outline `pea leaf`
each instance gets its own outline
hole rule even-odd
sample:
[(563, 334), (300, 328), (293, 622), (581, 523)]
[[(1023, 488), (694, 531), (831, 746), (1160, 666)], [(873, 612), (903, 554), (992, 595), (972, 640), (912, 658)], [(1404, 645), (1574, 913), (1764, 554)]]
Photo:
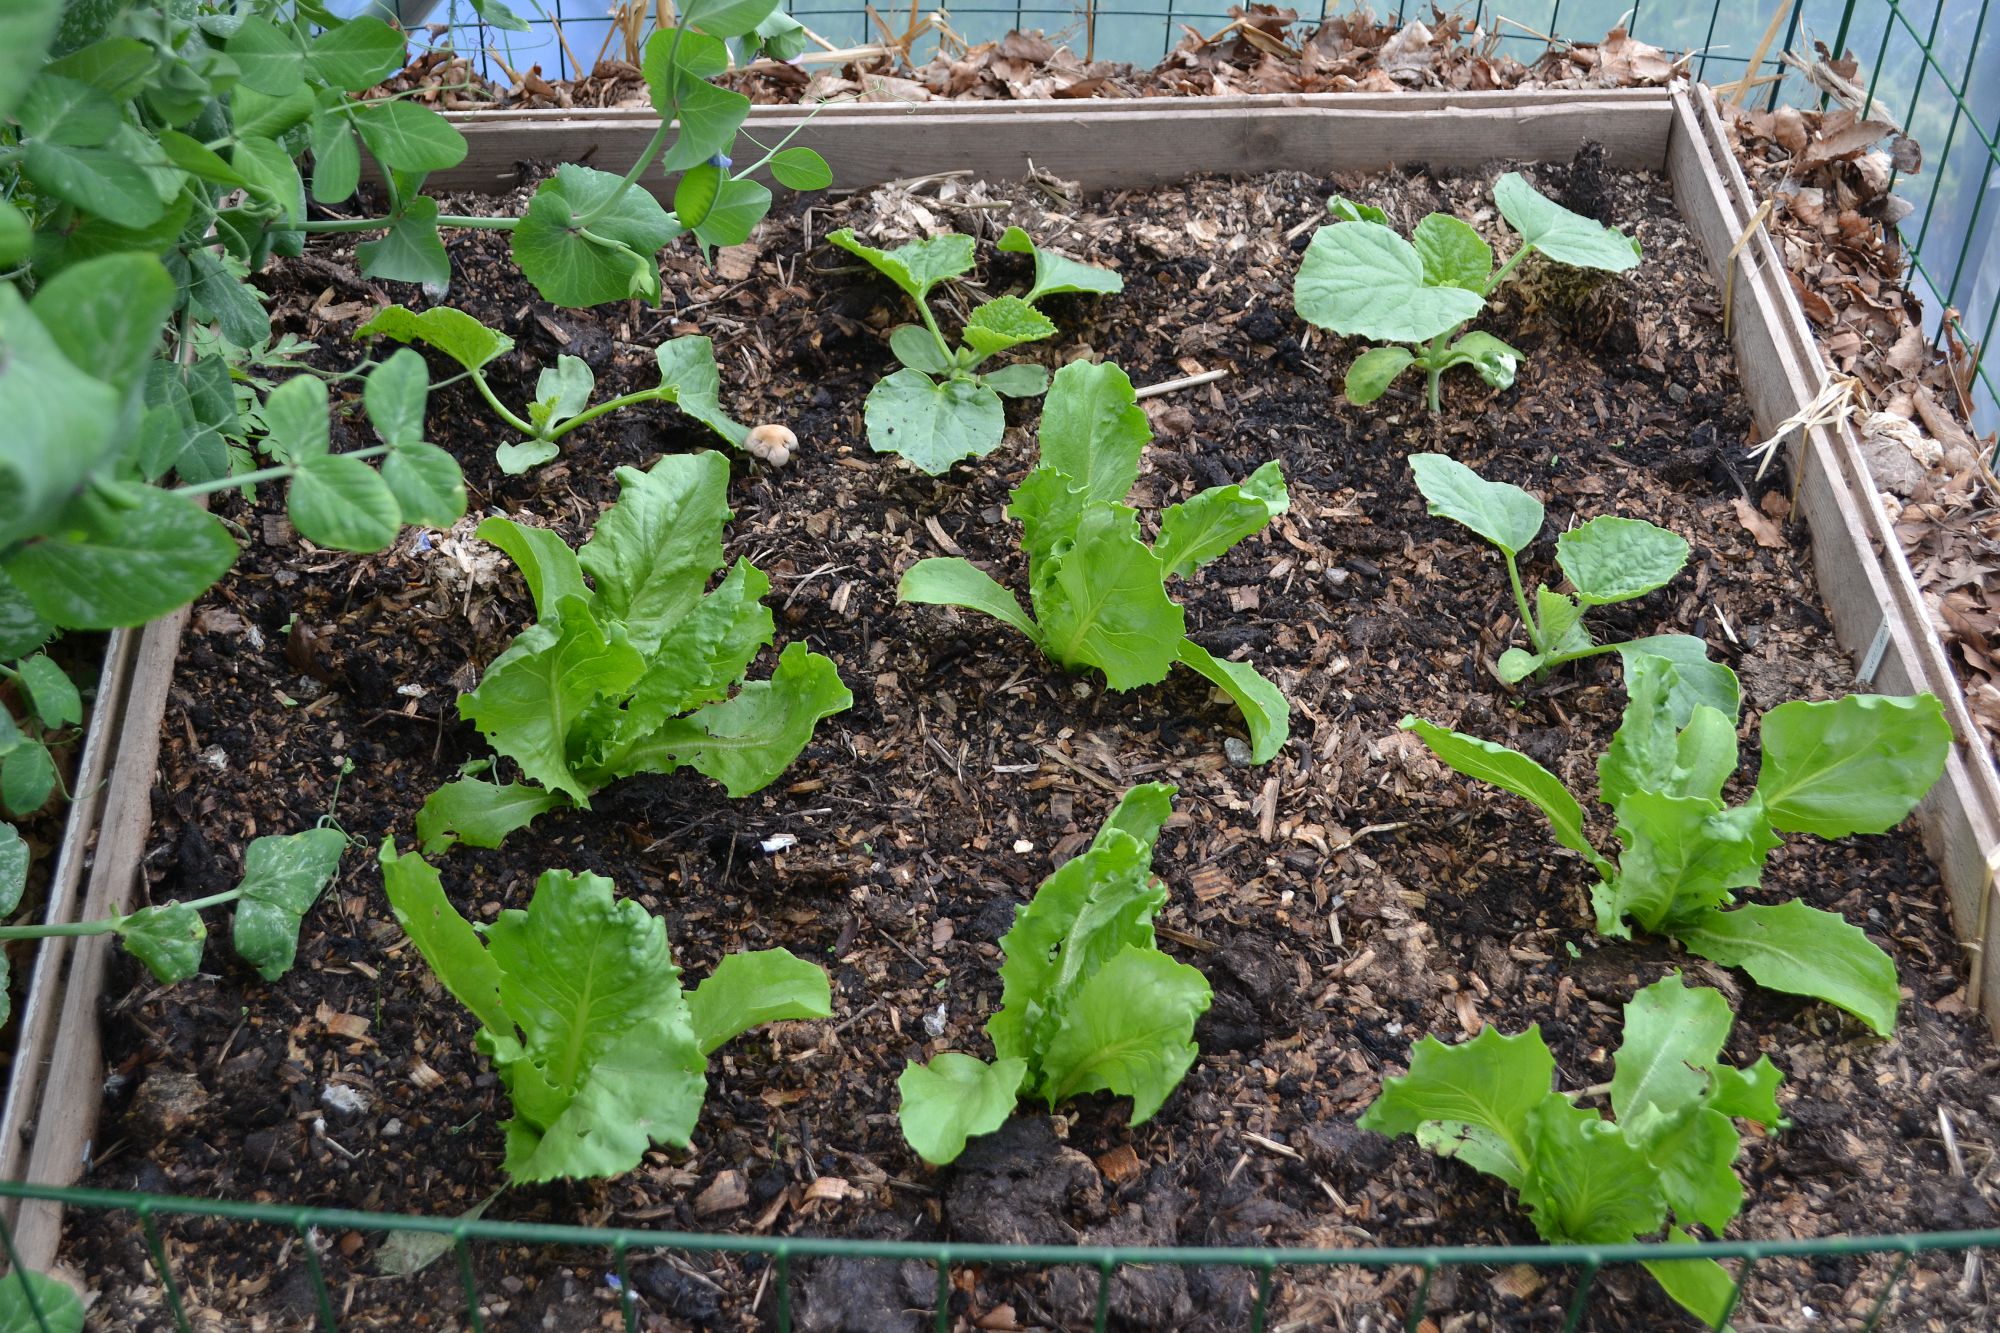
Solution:
[(22, 171), (34, 184), (52, 196), (121, 227), (142, 229), (166, 213), (166, 205), (158, 198), (143, 168), (112, 148), (67, 146), (44, 140), (30, 140), (21, 159)]
[(254, 839), (245, 852), (244, 873), (234, 920), (234, 948), (267, 981), (277, 980), (293, 966), (301, 921), (336, 873), (347, 842), (346, 834), (335, 828), (319, 827), (288, 835), (268, 835)]
[(3, 568), (41, 616), (54, 623), (73, 628), (108, 628), (137, 625), (184, 605), (217, 580), (235, 559), (236, 546), (219, 520), (180, 497), (134, 483), (100, 482), (65, 509), (49, 534), (8, 556)]
[(298, 460), (287, 498), (288, 513), (299, 533), (320, 546), (356, 552), (374, 552), (393, 543), (402, 523), (401, 509), (390, 486), (376, 470), (363, 461), (346, 454), (321, 453)]
[(356, 92), (366, 90), (402, 68), (405, 54), (404, 36), (376, 17), (361, 15), (326, 29), (313, 41), (305, 62), (316, 79), (333, 87)]
[(0, 801), (9, 813), (19, 817), (32, 813), (46, 804), (54, 789), (57, 777), (52, 757), (46, 745), (38, 741), (29, 740), (9, 750), (0, 761)]
[(565, 805), (562, 795), (522, 783), (496, 784), (470, 777), (445, 784), (427, 798), (415, 819), (421, 850), (426, 855), (439, 855), (458, 843), (481, 848), (499, 847), (507, 835), (528, 825), (537, 815)]
[(19, 661), (17, 682), (44, 727), (52, 730), (82, 722), (82, 704), (77, 688), (60, 666), (44, 654), (37, 653)]
[(449, 288), (451, 272), (449, 260), (437, 229), (438, 204), (435, 199), (422, 195), (408, 201), (394, 220), (388, 233), (379, 239), (361, 242), (356, 247), (356, 256), (365, 275), (383, 280), (417, 283), (433, 296), (441, 295)]
[(428, 173), (454, 168), (464, 159), (469, 148), (462, 134), (436, 111), (409, 101), (394, 100), (358, 106), (352, 113), (353, 123), (370, 154), (385, 168), (401, 172)]
[(160, 983), (170, 985), (186, 979), (199, 969), (207, 930), (198, 913), (180, 902), (143, 908), (123, 918), (116, 931), (126, 949), (142, 962)]
[(458, 460), (438, 446), (420, 441), (400, 446), (382, 460), (378, 473), (396, 502), (401, 523), (449, 529), (466, 512), (466, 492)]
[(968, 1139), (998, 1130), (1014, 1109), (1029, 1064), (1025, 1058), (1016, 1057), (987, 1062), (960, 1052), (941, 1052), (925, 1064), (907, 1064), (897, 1083), (899, 1095), (898, 1121), (905, 1139), (924, 1160), (934, 1166), (947, 1165), (961, 1154)]
[(355, 337), (382, 335), (407, 343), (422, 343), (442, 352), (467, 370), (476, 371), (513, 348), (513, 340), (504, 334), (489, 328), (462, 311), (448, 307), (433, 307), (418, 314), (398, 304), (385, 308), (356, 330)]
[(796, 146), (782, 149), (774, 154), (769, 165), (773, 176), (786, 187), (800, 192), (826, 189), (833, 184), (834, 177), (831, 169), (822, 156), (811, 148)]
[(18, 909), (25, 891), (28, 870), (31, 862), (31, 853), (27, 844), (13, 825), (0, 822), (0, 917), (11, 915)]

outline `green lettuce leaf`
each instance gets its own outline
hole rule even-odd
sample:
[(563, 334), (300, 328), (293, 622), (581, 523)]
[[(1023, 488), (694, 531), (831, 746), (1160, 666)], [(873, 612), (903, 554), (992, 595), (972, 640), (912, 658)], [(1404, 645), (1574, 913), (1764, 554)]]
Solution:
[(1260, 466), (1245, 482), (1212, 487), (1195, 495), (1188, 502), (1169, 507), (1161, 516), (1159, 535), (1152, 548), (1161, 557), (1169, 577), (1185, 577), (1263, 528), (1289, 508), (1289, 498), (1279, 463), (1273, 459)]
[(601, 517), (592, 535), (577, 554), (582, 569), (595, 581), (597, 608), (605, 619), (621, 623), (627, 638), (641, 654), (652, 655), (665, 635), (696, 605), (712, 573), (723, 565), (721, 533), (731, 515), (727, 503), (728, 464), (722, 455), (707, 450), (695, 455), (665, 455), (647, 472), (621, 467), (615, 472), (621, 489), (618, 502)]
[(1119, 691), (1160, 681), (1177, 658), (1185, 630), (1184, 612), (1164, 591), (1164, 562), (1140, 539), (1135, 512), (1121, 505), (1095, 502), (1086, 505), (1077, 523), (1072, 546), (1047, 579), (1030, 589), (1047, 654), (1068, 667), (1094, 666), (1103, 671), (1111, 688)]
[(1857, 833), (1883, 833), (1899, 824), (1942, 774), (1953, 738), (1937, 699), (1927, 694), (1911, 697), (1853, 695), (1827, 702), (1788, 702), (1768, 711), (1761, 723), (1762, 758), (1756, 790), (1773, 827), (1835, 839)]
[(898, 1119), (905, 1139), (924, 1160), (934, 1166), (949, 1164), (961, 1154), (968, 1139), (1000, 1128), (1015, 1107), (1028, 1062), (1020, 1057), (1001, 1059), (990, 1064), (964, 1053), (942, 1052), (925, 1065), (908, 1064), (898, 1079), (899, 1102)]
[(436, 856), (458, 843), (481, 848), (499, 847), (507, 835), (526, 826), (542, 813), (568, 804), (561, 794), (523, 783), (495, 784), (473, 777), (447, 783), (429, 795), (414, 819), (422, 853)]
[(688, 1021), (703, 1056), (752, 1029), (773, 1022), (825, 1018), (831, 1015), (830, 983), (824, 970), (780, 948), (727, 955), (708, 978), (687, 994)]
[(265, 980), (277, 980), (293, 964), (301, 922), (337, 871), (348, 837), (337, 828), (320, 827), (289, 835), (266, 835), (253, 840), (245, 852), (244, 873), (234, 919), (233, 942), (237, 953), (258, 969)]
[(1711, 910), (1673, 928), (1673, 934), (1694, 953), (1725, 965), (1741, 967), (1762, 986), (1822, 1000), (1857, 1016), (1880, 1036), (1892, 1033), (1900, 996), (1894, 962), (1859, 929), (1837, 916), (1795, 900), (1778, 905), (1747, 905), (1727, 911)]
[(730, 797), (746, 795), (772, 783), (799, 756), (819, 720), (852, 707), (852, 695), (841, 681), (833, 662), (795, 642), (787, 645), (770, 680), (747, 682), (732, 699), (706, 706), (683, 718), (672, 719), (618, 758), (616, 772), (619, 777), (642, 771), (669, 772), (686, 764), (723, 784)]

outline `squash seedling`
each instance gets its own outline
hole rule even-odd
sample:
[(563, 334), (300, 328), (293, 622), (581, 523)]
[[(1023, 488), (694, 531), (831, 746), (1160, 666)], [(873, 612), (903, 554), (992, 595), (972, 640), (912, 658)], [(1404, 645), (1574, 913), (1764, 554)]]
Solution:
[(1888, 955), (1842, 917), (1795, 901), (1729, 907), (1735, 891), (1758, 886), (1765, 860), (1787, 831), (1832, 838), (1886, 832), (1902, 821), (1943, 773), (1952, 733), (1934, 696), (1852, 695), (1826, 702), (1789, 701), (1763, 714), (1759, 770), (1753, 794), (1740, 805), (1725, 805), (1721, 791), (1738, 766), (1735, 690), (1726, 709), (1676, 703), (1677, 664), (1643, 652), (1627, 657), (1628, 703), (1619, 729), (1598, 763), (1600, 798), (1613, 809), (1623, 850), (1614, 863), (1587, 840), (1582, 807), (1554, 775), (1523, 753), (1410, 716), (1402, 720), (1444, 764), (1523, 798), (1547, 815), (1557, 842), (1586, 859), (1599, 878), (1590, 895), (1600, 934), (1629, 939), (1632, 924), (1651, 934), (1672, 937), (1697, 956), (1743, 969), (1762, 986), (1826, 1001), (1855, 1015), (1880, 1035), (1891, 1032), (1900, 998), (1895, 968)]
[(999, 250), (1033, 256), (1035, 277), (1026, 293), (989, 299), (972, 310), (955, 349), (945, 337), (926, 299), (935, 286), (972, 268), (974, 239), (961, 233), (915, 241), (888, 252), (860, 243), (849, 228), (835, 231), (826, 238), (886, 276), (915, 303), (923, 324), (897, 326), (889, 336), (890, 348), (904, 368), (879, 380), (867, 397), (864, 416), (870, 447), (877, 452), (896, 453), (927, 473), (939, 476), (960, 459), (985, 455), (1000, 444), (1006, 422), (1000, 397), (1032, 397), (1046, 392), (1050, 378), (1044, 367), (1022, 362), (983, 372), (979, 368), (1000, 351), (1053, 336), (1057, 328), (1036, 305), (1043, 297), (1061, 293), (1117, 293), (1123, 289), (1120, 275), (1036, 247), (1024, 230), (1010, 226), (998, 243)]
[(1334, 197), (1328, 208), (1341, 221), (1319, 228), (1310, 242), (1295, 283), (1294, 308), (1308, 322), (1338, 334), (1385, 343), (1360, 355), (1346, 373), (1344, 392), (1349, 402), (1361, 406), (1377, 400), (1400, 374), (1413, 366), (1426, 374), (1428, 409), (1440, 411), (1440, 379), (1446, 370), (1465, 364), (1495, 389), (1512, 385), (1522, 354), (1493, 335), (1475, 330), (1453, 339), (1452, 334), (1483, 311), (1488, 299), (1532, 252), (1569, 266), (1620, 273), (1637, 265), (1642, 255), (1636, 239), (1568, 210), (1537, 191), (1518, 173), (1507, 173), (1494, 185), (1494, 201), (1521, 241), (1514, 254), (1496, 269), (1493, 249), (1469, 223), (1449, 214), (1431, 213), (1419, 222), (1410, 241), (1395, 233), (1382, 209)]
[(583, 359), (564, 354), (538, 377), (535, 400), (527, 405), (525, 419), (501, 403), (488, 382), (484, 367), (513, 348), (513, 339), (461, 311), (443, 306), (417, 312), (392, 304), (358, 329), (355, 337), (379, 335), (432, 347), (461, 365), (482, 397), (505, 423), (529, 438), (500, 445), (494, 455), (502, 472), (516, 476), (557, 458), (563, 437), (571, 431), (612, 411), (647, 402), (667, 402), (706, 426), (733, 447), (745, 448), (751, 430), (727, 415), (720, 403), (720, 376), (710, 338), (696, 335), (677, 337), (655, 349), (660, 375), (659, 385), (589, 404), (595, 385), (594, 373)]
[(1544, 522), (1544, 506), (1524, 490), (1508, 483), (1486, 481), (1470, 468), (1442, 454), (1414, 454), (1408, 459), (1431, 515), (1453, 519), (1496, 547), (1505, 559), (1516, 607), (1534, 650), (1508, 648), (1495, 663), (1496, 674), (1508, 685), (1579, 658), (1615, 651), (1628, 660), (1638, 652), (1673, 660), (1679, 669), (1678, 690), (1688, 699), (1734, 710), (1735, 683), (1727, 668), (1707, 660), (1705, 643), (1690, 635), (1659, 635), (1618, 643), (1597, 643), (1582, 620), (1587, 609), (1639, 598), (1665, 585), (1682, 569), (1689, 555), (1689, 544), (1678, 535), (1642, 520), (1600, 515), (1558, 537), (1556, 559), (1573, 590), (1569, 594), (1538, 584), (1531, 603), (1518, 570), (1517, 555), (1538, 537)]

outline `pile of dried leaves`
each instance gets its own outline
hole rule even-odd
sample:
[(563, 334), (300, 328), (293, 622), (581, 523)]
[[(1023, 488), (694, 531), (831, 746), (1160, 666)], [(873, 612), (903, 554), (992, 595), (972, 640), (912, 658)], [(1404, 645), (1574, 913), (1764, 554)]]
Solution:
[[(1764, 111), (1725, 106), (1732, 140), (1755, 188), (1773, 205), (1767, 222), (1806, 314), (1815, 325), (1829, 370), (1850, 378), (1855, 427), (1881, 494), (1933, 615), (1934, 627), (1960, 662), (1970, 707), (1991, 735), (2000, 738), (2000, 508), (1986, 460), (1993, 442), (1976, 440), (1962, 423), (1970, 418), (1974, 360), (1946, 318), (1946, 346), (1936, 349), (1926, 334), (1924, 307), (1906, 288), (1909, 259), (1896, 227), (1913, 209), (1892, 187), (1923, 168), (1921, 149), (1877, 106), (1867, 118), (1848, 106), (1822, 112), (1785, 107)], [(1858, 72), (1853, 61), (1826, 61), (1815, 67), (1851, 86)]]

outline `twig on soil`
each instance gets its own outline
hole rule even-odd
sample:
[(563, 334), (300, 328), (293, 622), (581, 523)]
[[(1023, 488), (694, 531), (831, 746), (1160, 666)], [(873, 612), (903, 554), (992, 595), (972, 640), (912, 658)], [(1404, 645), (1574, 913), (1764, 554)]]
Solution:
[(1144, 399), (1176, 391), (1180, 389), (1199, 386), (1225, 378), (1230, 372), (1226, 367), (1195, 375), (1185, 376), (1138, 389), (1135, 393), (1135, 399)]
[(1246, 1141), (1272, 1154), (1293, 1160), (1303, 1160), (1302, 1154), (1287, 1145), (1254, 1132), (1245, 1130), (1242, 1135)]
[(1955, 1128), (1946, 1107), (1940, 1105), (1937, 1109), (1937, 1115), (1948, 1160), (1952, 1175), (1957, 1178), (1964, 1178), (1966, 1174), (1965, 1164), (1959, 1147)]

